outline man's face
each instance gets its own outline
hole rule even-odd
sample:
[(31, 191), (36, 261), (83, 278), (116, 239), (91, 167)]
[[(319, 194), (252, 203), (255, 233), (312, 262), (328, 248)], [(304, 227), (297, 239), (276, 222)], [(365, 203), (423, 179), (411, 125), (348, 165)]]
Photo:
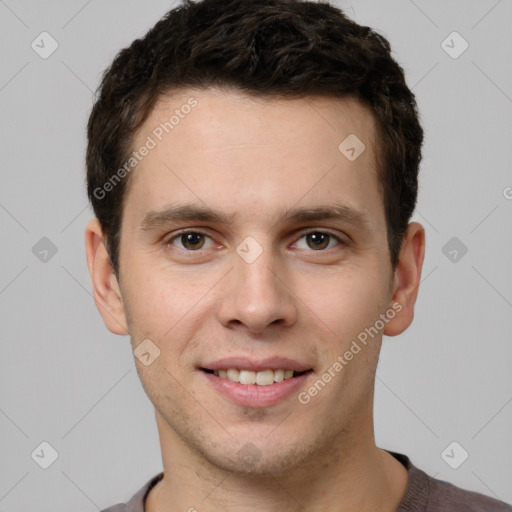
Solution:
[[(162, 443), (177, 443), (216, 466), (231, 470), (278, 474), (315, 457), (373, 440), (372, 414), (374, 377), (383, 332), (368, 338), (365, 346), (356, 338), (391, 308), (393, 277), (389, 258), (384, 209), (376, 171), (376, 133), (371, 111), (354, 99), (309, 98), (300, 100), (252, 99), (244, 95), (211, 90), (181, 91), (161, 100), (135, 138), (134, 150), (147, 143), (149, 135), (157, 143), (132, 173), (124, 205), (120, 250), (120, 288), (133, 349), (148, 339), (161, 353), (149, 366), (136, 362), (141, 381), (155, 408)], [(267, 386), (235, 383), (212, 370), (244, 370), (243, 379), (253, 379), (252, 370), (294, 369), (304, 374)], [(193, 97), (198, 105), (181, 110), (180, 120), (168, 133), (157, 129)], [(172, 215), (177, 207), (202, 210), (219, 218)], [(264, 372), (258, 377), (261, 383), (281, 379), (282, 372)], [(331, 380), (311, 393), (307, 392), (331, 368)], [(355, 160), (362, 146), (355, 146), (353, 136), (340, 150), (338, 145), (353, 133), (366, 147)], [(360, 348), (350, 361), (343, 357), (356, 340)], [(319, 209), (336, 209), (341, 215), (332, 219)]]

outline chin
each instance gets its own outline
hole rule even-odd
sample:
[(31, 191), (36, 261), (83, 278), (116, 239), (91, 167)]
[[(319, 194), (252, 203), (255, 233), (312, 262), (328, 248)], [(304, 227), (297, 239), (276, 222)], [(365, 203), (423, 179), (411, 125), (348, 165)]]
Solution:
[(242, 476), (245, 475), (255, 477), (278, 477), (304, 465), (304, 463), (314, 455), (314, 446), (307, 445), (304, 441), (289, 442), (285, 445), (283, 440), (273, 443), (263, 440), (257, 443), (248, 440), (241, 443), (231, 442), (229, 446), (221, 447), (217, 445), (213, 450), (200, 450), (202, 458), (207, 460), (211, 465), (219, 469)]

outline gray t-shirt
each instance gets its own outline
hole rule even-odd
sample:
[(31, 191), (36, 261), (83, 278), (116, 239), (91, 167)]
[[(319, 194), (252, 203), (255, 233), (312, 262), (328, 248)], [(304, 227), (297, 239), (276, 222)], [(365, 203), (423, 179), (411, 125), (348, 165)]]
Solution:
[[(408, 457), (402, 454), (386, 450), (405, 466), (409, 474), (408, 484), (402, 500), (396, 512), (512, 512), (512, 506), (493, 498), (475, 492), (467, 491), (445, 481), (434, 479), (421, 470), (415, 467), (410, 461)], [(144, 505), (145, 499), (152, 487), (163, 478), (163, 472), (155, 476), (148, 482), (125, 504), (120, 504), (110, 507), (101, 512), (144, 512)]]

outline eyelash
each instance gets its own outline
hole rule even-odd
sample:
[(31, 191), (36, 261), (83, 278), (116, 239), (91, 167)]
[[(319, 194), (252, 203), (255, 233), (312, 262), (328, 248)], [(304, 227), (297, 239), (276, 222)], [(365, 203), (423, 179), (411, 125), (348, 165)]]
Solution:
[[(306, 236), (310, 234), (319, 234), (328, 235), (331, 239), (335, 239), (339, 244), (334, 247), (327, 249), (317, 249), (319, 250), (310, 249), (311, 252), (327, 252), (339, 246), (346, 246), (349, 244), (342, 240), (336, 235), (327, 231), (315, 230), (309, 230), (301, 233), (298, 239), (299, 240)], [(175, 234), (168, 238), (164, 241), (164, 245), (167, 247), (171, 245), (174, 240), (178, 239), (182, 236), (188, 234), (198, 234), (206, 237), (212, 239), (212, 237), (206, 233), (196, 230), (184, 230)], [(178, 249), (185, 252), (189, 253), (193, 253), (200, 254), (204, 251), (209, 249), (204, 249), (192, 250), (176, 247)]]

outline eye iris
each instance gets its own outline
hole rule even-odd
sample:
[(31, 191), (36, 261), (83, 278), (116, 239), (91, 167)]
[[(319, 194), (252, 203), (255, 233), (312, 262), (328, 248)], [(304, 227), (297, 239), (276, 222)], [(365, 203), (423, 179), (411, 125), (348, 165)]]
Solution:
[[(324, 233), (311, 233), (307, 235), (307, 238), (308, 244), (311, 248), (316, 249), (322, 249), (328, 246), (329, 240), (329, 235)], [(310, 240), (313, 244), (313, 246), (310, 245)]]
[[(204, 239), (202, 234), (198, 233), (188, 233), (181, 235), (181, 241), (184, 247), (188, 249), (200, 249), (204, 243)], [(199, 247), (196, 246), (199, 244)]]
[[(186, 233), (181, 236), (181, 241), (184, 247), (191, 250), (196, 249), (200, 249), (204, 244), (204, 236), (199, 233)], [(314, 233), (310, 233), (306, 236), (309, 246), (314, 249), (323, 249), (328, 246), (329, 240), (330, 235), (323, 233), (316, 232)]]

